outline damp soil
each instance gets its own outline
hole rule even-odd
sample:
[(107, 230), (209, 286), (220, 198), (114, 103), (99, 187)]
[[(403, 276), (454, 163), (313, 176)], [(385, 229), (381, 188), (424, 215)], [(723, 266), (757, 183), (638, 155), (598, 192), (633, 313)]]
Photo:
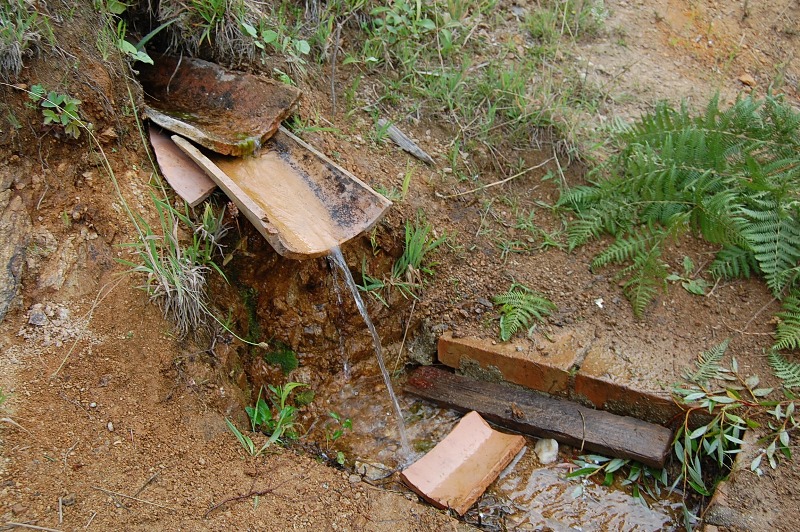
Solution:
[[(371, 337), (347, 295), (338, 300), (333, 274), (324, 258), (298, 262), (279, 257), (243, 217), (228, 216), (226, 283), (212, 275), (209, 286), (213, 301), (239, 332), (296, 351), (300, 365), (288, 376), (228, 335), (182, 341), (138, 286), (143, 279), (124, 274), (130, 250), (120, 246), (138, 238), (95, 149), (44, 126), (20, 89), (37, 84), (66, 87), (81, 99), (130, 209), (156, 225), (148, 190), (153, 166), (139, 139), (129, 94), (142, 105), (141, 93), (117, 60), (103, 60), (90, 38), (94, 31), (86, 2), (59, 31), (60, 48), (30, 59), (15, 88), (0, 87), (3, 115), (13, 114), (19, 129), (3, 123), (0, 139), (0, 206), (22, 205), (27, 220), (20, 243), (27, 249), (19, 298), (0, 324), (0, 387), (8, 396), (0, 415), (0, 526), (13, 521), (62, 530), (238, 529), (410, 530), (465, 529), (471, 526), (421, 503), (392, 477), (373, 479), (356, 465), (360, 447), (397, 448), (385, 406), (353, 399), (352, 379), (379, 392), (382, 384), (372, 359)], [(589, 272), (594, 245), (569, 253), (534, 239), (532, 251), (504, 253), (494, 234), (528, 237), (515, 227), (514, 206), (533, 210), (537, 226), (556, 234), (564, 228), (547, 207), (557, 200), (558, 187), (542, 178), (546, 170), (559, 171), (555, 163), (499, 186), (475, 193), (445, 170), (448, 147), (457, 133), (454, 124), (434, 116), (411, 121), (399, 109), (382, 109), (439, 163), (431, 169), (391, 146), (369, 142), (373, 121), (366, 113), (332, 115), (327, 68), (312, 68), (299, 86), (305, 93), (298, 112), (301, 117), (326, 116), (342, 133), (306, 132), (302, 138), (371, 185), (399, 189), (409, 166), (414, 176), (407, 197), (393, 207), (373, 235), (359, 238), (342, 247), (349, 266), (357, 275), (366, 259), (372, 272), (386, 271), (402, 250), (403, 223), (421, 209), (450, 244), (437, 251), (435, 273), (416, 302), (393, 290), (386, 306), (368, 296), (369, 311), (384, 343), (389, 370), (435, 360), (435, 338), (444, 331), (493, 338), (497, 327), (489, 300), (516, 280), (544, 293), (559, 307), (544, 333), (580, 328), (615, 339), (625, 353), (636, 353), (629, 367), (653, 367), (679, 373), (683, 363), (727, 337), (740, 366), (768, 381), (770, 372), (761, 353), (770, 343), (775, 303), (764, 286), (755, 280), (718, 283), (708, 297), (696, 297), (672, 284), (637, 321), (611, 272)], [(616, 117), (637, 117), (661, 97), (701, 106), (716, 90), (730, 102), (742, 91), (779, 85), (790, 101), (798, 103), (798, 1), (736, 2), (639, 0), (615, 3), (601, 35), (580, 46), (586, 74), (610, 94), (594, 118), (599, 125)], [(246, 455), (225, 426), (226, 417), (245, 427), (244, 405), (252, 403), (260, 383), (303, 382), (316, 392), (315, 401), (301, 411), (300, 422), (313, 436), (289, 449), (274, 447), (257, 460)], [(797, 530), (798, 469), (788, 465), (759, 479), (745, 470), (728, 485), (716, 522), (725, 529)], [(330, 442), (323, 437), (327, 414), (335, 407), (375, 440)], [(699, 265), (707, 263), (714, 249), (690, 239), (664, 256), (677, 272), (685, 255)], [(532, 167), (553, 156), (552, 145), (532, 143), (530, 149), (502, 155)], [(464, 154), (473, 158), (485, 184), (504, 178), (488, 154)], [(517, 15), (534, 4), (500, 2), (498, 11), (513, 29)], [(583, 164), (559, 160), (567, 185), (582, 183)], [(425, 412), (403, 397), (409, 416), (452, 418), (448, 411)], [(338, 87), (349, 86), (357, 69), (337, 68)], [(346, 468), (333, 466), (335, 450), (346, 450)], [(419, 452), (436, 440), (438, 428), (417, 443)], [(361, 81), (362, 98), (371, 99), (370, 77)], [(354, 369), (349, 382), (341, 372), (345, 359)], [(496, 42), (513, 41), (511, 33), (496, 35)], [(487, 515), (499, 506), (484, 500)], [(547, 522), (532, 526), (559, 528)]]

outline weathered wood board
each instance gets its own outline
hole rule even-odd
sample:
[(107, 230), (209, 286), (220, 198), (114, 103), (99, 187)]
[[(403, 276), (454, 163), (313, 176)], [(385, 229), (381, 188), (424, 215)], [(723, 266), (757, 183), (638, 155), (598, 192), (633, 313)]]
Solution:
[(462, 412), (474, 410), (495, 424), (537, 437), (550, 438), (577, 448), (608, 456), (635, 460), (649, 466), (662, 468), (671, 447), (672, 433), (669, 429), (630, 417), (620, 416), (588, 408), (578, 404), (501, 384), (474, 380), (432, 367), (420, 367), (409, 378), (405, 387), (406, 392)]

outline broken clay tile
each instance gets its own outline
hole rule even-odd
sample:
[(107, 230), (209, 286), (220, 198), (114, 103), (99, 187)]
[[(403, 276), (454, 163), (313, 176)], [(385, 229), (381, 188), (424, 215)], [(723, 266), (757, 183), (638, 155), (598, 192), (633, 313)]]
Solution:
[(401, 473), (402, 480), (413, 490), (433, 505), (441, 509), (451, 508), (460, 515), (464, 514), (524, 446), (523, 436), (505, 434), (492, 429), (478, 413), (473, 411), (467, 414), (445, 438), (423, 457)]
[(297, 88), (262, 77), (226, 70), (216, 64), (196, 59), (163, 56), (158, 58), (154, 66), (141, 65), (139, 79), (144, 89), (148, 118), (168, 130), (188, 138), (203, 146), (220, 154), (238, 156), (251, 154), (277, 131), (282, 121), (290, 115), (301, 94)]
[(151, 144), (155, 153), (160, 169), (167, 181), (177, 194), (193, 208), (206, 199), (216, 188), (216, 183), (207, 176), (203, 170), (190, 158), (165, 134), (155, 127), (151, 127), (149, 131)]
[(269, 139), (256, 157), (234, 158), (211, 154), (207, 156), (183, 139), (176, 140), (179, 147), (205, 170), (210, 177), (215, 180), (242, 212), (278, 253), (289, 258), (304, 259), (325, 255), (337, 246), (372, 228), (389, 207), (391, 203), (349, 172), (336, 164), (314, 148), (281, 127), (279, 132)]

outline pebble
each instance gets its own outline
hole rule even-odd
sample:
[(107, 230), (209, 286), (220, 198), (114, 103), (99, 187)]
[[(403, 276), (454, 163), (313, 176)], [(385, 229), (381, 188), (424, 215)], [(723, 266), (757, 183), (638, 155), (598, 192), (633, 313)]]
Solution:
[(114, 426), (112, 422), (110, 420), (107, 424), (107, 428), (109, 432), (113, 432), (114, 430)]
[(348, 476), (348, 481), (352, 484), (356, 484), (360, 483), (362, 479), (360, 475), (352, 474)]
[(558, 456), (558, 444), (557, 440), (544, 438), (537, 441), (535, 445), (534, 450), (541, 464), (546, 465), (555, 462)]

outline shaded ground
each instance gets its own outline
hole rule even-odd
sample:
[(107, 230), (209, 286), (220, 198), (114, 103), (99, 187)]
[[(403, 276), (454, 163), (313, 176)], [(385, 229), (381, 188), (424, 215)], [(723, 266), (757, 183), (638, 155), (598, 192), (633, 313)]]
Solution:
[[(248, 378), (258, 381), (272, 374), (221, 338), (212, 351), (173, 339), (168, 324), (114, 259), (127, 256), (117, 245), (135, 240), (134, 233), (95, 155), (83, 143), (55, 138), (25, 106), (25, 94), (3, 86), (3, 100), (23, 125), (18, 131), (3, 125), (0, 200), (20, 198), (31, 227), (21, 299), (0, 325), (0, 389), (10, 395), (1, 412), (15, 422), (0, 425), (2, 522), (14, 521), (61, 529), (276, 529), (425, 530), (466, 526), (423, 504), (397, 484), (380, 491), (348, 472), (327, 467), (305, 453), (279, 449), (260, 460), (247, 457), (224, 426), (225, 415), (243, 422)], [(443, 170), (453, 124), (398, 121), (442, 166), (434, 169), (415, 164), (409, 196), (397, 205), (376, 234), (379, 245), (371, 266), (390, 264), (401, 242), (401, 222), (421, 207), (439, 232), (451, 235), (450, 246), (438, 252), (436, 275), (417, 304), (394, 294), (389, 310), (373, 300), (369, 308), (387, 345), (387, 359), (433, 356), (432, 345), (423, 340), (444, 330), (495, 337), (497, 328), (486, 302), (515, 280), (545, 293), (560, 307), (547, 333), (580, 328), (619, 345), (620, 364), (629, 379), (654, 385), (653, 374), (675, 376), (696, 354), (732, 335), (731, 354), (765, 381), (770, 373), (761, 351), (771, 343), (769, 318), (777, 305), (759, 281), (721, 283), (703, 299), (672, 285), (638, 323), (610, 273), (590, 274), (591, 246), (571, 254), (543, 245), (545, 238), (516, 229), (518, 210), (533, 211), (536, 225), (558, 242), (563, 222), (542, 204), (554, 204), (559, 191), (553, 182), (540, 180), (547, 168), (558, 175), (557, 161), (503, 186), (444, 199), (472, 188)], [(717, 89), (729, 100), (753, 83), (760, 91), (776, 82), (795, 104), (799, 85), (797, 0), (724, 3), (645, 0), (615, 4), (600, 36), (580, 46), (587, 76), (609, 94), (594, 118), (599, 125), (615, 117), (636, 117), (657, 99), (686, 97), (699, 106)], [(299, 264), (277, 257), (241, 219), (229, 245), (238, 247), (229, 271), (251, 269), (262, 279), (256, 308), (274, 320), (268, 333), (291, 345), (301, 356), (301, 367), (290, 378), (310, 383), (324, 398), (331, 375), (339, 371), (342, 341), (357, 360), (369, 356), (369, 338), (353, 308), (332, 312), (335, 292), (324, 260)], [(70, 78), (100, 133), (110, 127), (118, 136), (103, 143), (130, 208), (153, 220), (146, 191), (151, 165), (138, 137), (121, 65), (103, 61), (81, 35), (90, 33), (91, 22), (80, 17), (64, 28), (63, 50), (32, 60), (21, 81), (55, 85), (62, 76)], [(717, 522), (732, 529), (800, 529), (796, 513), (797, 468), (788, 466), (759, 479), (744, 471), (728, 488), (726, 512)], [(340, 164), (376, 185), (399, 188), (409, 159), (392, 148), (368, 142), (372, 121), (358, 113), (348, 118), (341, 112), (328, 120), (341, 126), (343, 134), (310, 133), (304, 138), (327, 153), (338, 153)], [(312, 72), (300, 116), (330, 113), (326, 75)], [(698, 241), (672, 250), (667, 259), (677, 271), (685, 254), (699, 265), (709, 260), (712, 250)], [(372, 250), (366, 237), (344, 247), (354, 273)], [(517, 17), (533, 5), (500, 3), (511, 33)], [(550, 147), (518, 154), (530, 167), (552, 156)], [(532, 236), (532, 249), (519, 254), (502, 246), (507, 242)], [(561, 161), (569, 186), (580, 182), (582, 167)], [(327, 413), (320, 400), (306, 412), (306, 424)], [(44, 314), (39, 326), (28, 324), (31, 306)], [(774, 513), (749, 509), (754, 501), (767, 501)], [(235, 301), (237, 288), (213, 287)], [(482, 182), (500, 180), (486, 166)], [(70, 57), (79, 57), (81, 69), (69, 70)], [(354, 72), (342, 69), (342, 87)], [(401, 341), (407, 323), (411, 331), (407, 344)], [(139, 498), (148, 503), (113, 495), (111, 491)], [(244, 330), (247, 318), (242, 314), (235, 321)], [(215, 507), (239, 494), (247, 497)]]

